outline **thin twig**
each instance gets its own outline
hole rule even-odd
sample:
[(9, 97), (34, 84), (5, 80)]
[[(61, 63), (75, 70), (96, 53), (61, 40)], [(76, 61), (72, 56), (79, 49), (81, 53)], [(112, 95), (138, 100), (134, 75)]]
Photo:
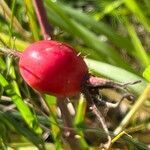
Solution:
[(4, 101), (11, 102), (11, 98), (7, 96), (2, 96), (1, 95), (0, 100)]
[(98, 120), (101, 124), (106, 134), (108, 139), (107, 143), (101, 145), (104, 147), (104, 149), (108, 149), (111, 143), (111, 137), (108, 130), (105, 119), (104, 118), (102, 114), (97, 108), (95, 104), (93, 104), (90, 108), (92, 111), (96, 116)]
[(89, 91), (88, 86), (87, 88), (85, 84), (82, 88), (82, 93), (83, 91), (84, 95), (90, 106), (91, 111), (92, 109), (93, 114), (95, 114), (99, 122), (101, 123), (102, 127), (104, 130), (107, 136), (108, 141), (106, 143), (102, 144), (101, 143), (101, 147), (104, 147), (101, 149), (105, 148), (103, 149), (108, 149), (111, 143), (111, 137), (108, 130), (105, 120), (102, 114), (98, 109), (95, 104), (93, 100), (93, 98), (91, 94), (93, 92)]
[(52, 26), (49, 24), (45, 9), (43, 4), (43, 0), (33, 0), (34, 4), (34, 6), (38, 20), (39, 23), (42, 31), (43, 38), (46, 39), (51, 39), (51, 36), (50, 36), (52, 33)]

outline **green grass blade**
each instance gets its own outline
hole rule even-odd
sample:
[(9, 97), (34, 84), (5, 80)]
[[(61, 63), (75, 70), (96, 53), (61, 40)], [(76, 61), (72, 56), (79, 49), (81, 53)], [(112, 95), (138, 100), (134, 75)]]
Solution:
[[(20, 39), (14, 39), (16, 40), (12, 39), (11, 40), (10, 42), (14, 43), (14, 47), (18, 50), (21, 51), (26, 48), (29, 44), (29, 43)], [(0, 33), (0, 39), (2, 39), (5, 43), (9, 43), (8, 42), (10, 38), (9, 36), (1, 32)]]
[(59, 7), (60, 5), (61, 7), (65, 12), (66, 13), (73, 18), (84, 25), (85, 26), (89, 27), (98, 34), (103, 34), (109, 38), (109, 40), (110, 40), (117, 46), (121, 48), (124, 48), (128, 50), (129, 53), (133, 47), (132, 43), (130, 41), (127, 37), (124, 37), (120, 35), (107, 24), (101, 21), (102, 22), (98, 22), (88, 15), (78, 10), (76, 10), (68, 6), (61, 3), (58, 3)]
[(1, 73), (0, 75), (0, 84), (4, 89), (6, 93), (12, 100), (20, 112), (22, 116), (30, 128), (34, 130), (35, 132), (40, 134), (42, 131), (40, 127), (38, 126), (40, 125), (35, 124), (36, 122), (36, 120), (33, 114), (30, 109), (27, 105), (28, 104), (25, 104), (20, 95), (17, 94), (20, 94), (19, 89), (17, 83), (16, 84), (14, 80), (12, 83), (8, 83), (8, 82), (2, 75)]
[(144, 70), (143, 75), (143, 77), (149, 81), (150, 83), (150, 65)]
[(37, 28), (39, 28), (36, 21), (36, 18), (33, 6), (32, 0), (24, 0), (26, 6), (27, 12), (27, 16), (28, 14), (29, 20), (30, 28), (34, 38), (34, 40), (38, 41), (40, 39), (39, 36), (39, 29)]
[(5, 124), (4, 125), (1, 121), (0, 128), (0, 148), (3, 150), (7, 150), (7, 143), (5, 142), (7, 142), (6, 129), (7, 131)]
[(0, 74), (0, 85), (4, 88), (8, 86), (9, 84), (5, 78), (4, 78), (2, 74)]
[(101, 12), (100, 11), (99, 18), (100, 19), (102, 19), (105, 15), (110, 13), (121, 5), (123, 4), (124, 0), (116, 0), (112, 2), (105, 6), (104, 10)]
[(143, 12), (143, 10), (141, 10), (141, 9), (138, 5), (138, 3), (134, 0), (125, 0), (125, 3), (129, 10), (138, 18), (139, 22), (141, 22), (147, 31), (150, 32), (150, 24), (148, 19)]
[(77, 108), (75, 117), (74, 122), (76, 129), (77, 135), (78, 133), (80, 137), (80, 141), (79, 139), (81, 145), (83, 149), (89, 149), (89, 147), (85, 139), (84, 138), (84, 134), (82, 130), (80, 129), (84, 122), (86, 111), (87, 102), (86, 101), (83, 95), (81, 95), (79, 101)]
[(6, 69), (6, 65), (3, 59), (0, 57), (0, 68), (1, 70), (5, 70)]
[(127, 18), (124, 18), (127, 29), (132, 42), (134, 47), (134, 56), (136, 56), (141, 63), (143, 67), (145, 67), (149, 65), (150, 63), (149, 57), (146, 52), (143, 46), (142, 45), (142, 44), (136, 33), (135, 29), (134, 28), (129, 22)]
[(85, 118), (86, 109), (86, 105), (87, 105), (86, 101), (83, 95), (81, 95), (79, 101), (76, 112), (75, 120), (74, 121), (75, 125), (79, 126), (78, 125), (80, 126), (83, 122)]
[(6, 58), (6, 62), (7, 70), (6, 69), (7, 73), (5, 74), (9, 75), (12, 79), (16, 79), (16, 76), (13, 64), (11, 63), (13, 62), (12, 57), (7, 56)]
[(12, 85), (13, 89), (17, 95), (19, 95), (21, 98), (21, 94), (17, 83), (15, 80), (13, 80), (9, 83)]
[(139, 150), (149, 150), (150, 148), (145, 144), (133, 138), (128, 136), (124, 136), (123, 139), (130, 143), (132, 143), (134, 145), (134, 149), (135, 147)]
[[(6, 2), (4, 0), (0, 0), (0, 7), (1, 5), (0, 10), (1, 15), (5, 16), (4, 17), (4, 19), (5, 17), (8, 22), (12, 21), (11, 20), (12, 13)], [(28, 39), (30, 35), (29, 32), (28, 32), (25, 30), (24, 29), (15, 16), (14, 15), (13, 22), (13, 27), (16, 31), (22, 35), (22, 37), (25, 37), (23, 38)]]
[(61, 131), (59, 127), (59, 125), (57, 121), (57, 107), (56, 102), (57, 104), (56, 99), (56, 97), (49, 95), (45, 94), (44, 97), (46, 103), (49, 109), (50, 113), (49, 119), (50, 127), (52, 134), (55, 144), (57, 150), (61, 150), (62, 148), (62, 143), (60, 139), (61, 139), (60, 137), (60, 133)]
[(8, 113), (6, 112), (1, 112), (0, 110), (0, 119), (6, 120), (10, 125), (14, 127), (17, 132), (21, 134), (34, 144), (41, 150), (44, 150), (45, 149), (43, 144), (43, 140), (36, 134), (30, 129), (25, 127), (16, 120)]
[(89, 59), (86, 59), (87, 64), (91, 70), (92, 71), (93, 71), (103, 76), (114, 80), (120, 82), (125, 82), (125, 83), (134, 81), (141, 80), (141, 83), (138, 84), (133, 86), (129, 86), (133, 91), (139, 95), (140, 95), (143, 90), (144, 90), (148, 83), (141, 77), (139, 77), (139, 76), (128, 71), (118, 67), (114, 66), (112, 66), (112, 65), (97, 61)]

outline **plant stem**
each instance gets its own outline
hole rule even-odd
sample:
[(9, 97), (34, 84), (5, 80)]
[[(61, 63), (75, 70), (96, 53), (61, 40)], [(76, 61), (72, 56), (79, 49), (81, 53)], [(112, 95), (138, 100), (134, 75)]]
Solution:
[(67, 127), (64, 131), (64, 134), (66, 139), (70, 145), (71, 149), (72, 150), (80, 150), (82, 149), (79, 142), (79, 139), (75, 138), (76, 133), (75, 132), (74, 130), (68, 130), (69, 128), (73, 128), (73, 125), (71, 116), (69, 111), (67, 107), (67, 104), (65, 102), (65, 98), (57, 98), (58, 105), (61, 111), (61, 115), (64, 122), (64, 126)]
[(46, 16), (46, 11), (43, 4), (43, 0), (33, 0), (34, 4), (34, 6), (38, 20), (39, 23), (42, 31), (43, 38), (46, 39), (51, 39), (51, 36), (50, 36), (52, 33), (52, 28), (48, 21), (47, 14)]

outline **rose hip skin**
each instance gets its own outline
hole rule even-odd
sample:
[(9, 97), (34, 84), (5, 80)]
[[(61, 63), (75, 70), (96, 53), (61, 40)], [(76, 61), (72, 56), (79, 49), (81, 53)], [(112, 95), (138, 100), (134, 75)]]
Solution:
[(86, 77), (88, 73), (88, 69), (82, 57), (78, 56), (74, 49), (68, 45), (57, 41), (48, 40), (44, 40), (32, 44), (28, 47), (25, 50), (20, 57), (19, 64), (20, 71), (22, 76), (27, 83), (33, 88), (40, 92), (54, 95), (63, 97), (64, 96), (73, 96), (80, 92), (82, 82)]

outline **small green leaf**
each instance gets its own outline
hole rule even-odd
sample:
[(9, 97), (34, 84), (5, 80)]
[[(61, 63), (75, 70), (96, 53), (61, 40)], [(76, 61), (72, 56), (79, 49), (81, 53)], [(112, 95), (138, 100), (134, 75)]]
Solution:
[(7, 81), (7, 79), (6, 81), (2, 74), (0, 74), (0, 85), (4, 88), (8, 86), (9, 84)]
[(0, 69), (5, 70), (6, 69), (6, 65), (3, 59), (0, 57)]
[(86, 111), (86, 108), (87, 104), (85, 99), (83, 95), (81, 95), (79, 101), (77, 109), (77, 111), (74, 122), (76, 124), (74, 125), (78, 125), (77, 126), (82, 124), (84, 120)]
[(144, 70), (143, 75), (143, 77), (149, 81), (150, 81), (150, 65)]
[(58, 102), (56, 102), (56, 97), (46, 94), (45, 93), (44, 97), (46, 101), (47, 104), (48, 102), (48, 106), (53, 105), (54, 105)]

